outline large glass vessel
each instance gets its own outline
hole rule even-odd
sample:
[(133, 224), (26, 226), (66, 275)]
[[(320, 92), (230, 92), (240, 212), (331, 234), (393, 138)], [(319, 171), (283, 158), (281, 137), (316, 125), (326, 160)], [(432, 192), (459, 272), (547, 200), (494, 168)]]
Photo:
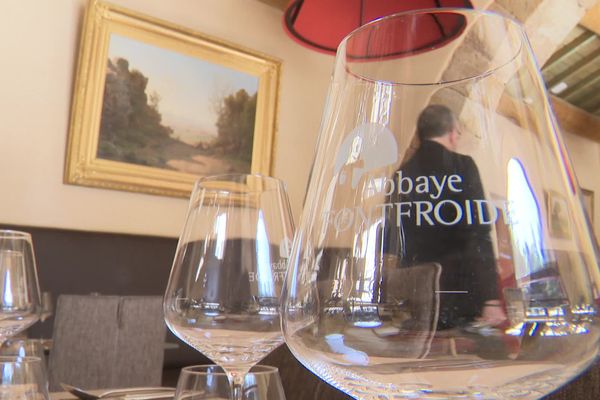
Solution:
[(340, 45), (303, 213), (295, 239), (283, 293), (282, 322), (285, 340), (295, 356), (315, 374), (357, 399), (435, 399), (458, 398), (497, 399), (537, 399), (561, 386), (588, 367), (597, 356), (599, 339), (598, 308), (600, 285), (597, 245), (584, 212), (577, 183), (560, 135), (534, 58), (522, 27), (513, 20), (483, 10), (421, 10), (383, 18), (355, 30)]

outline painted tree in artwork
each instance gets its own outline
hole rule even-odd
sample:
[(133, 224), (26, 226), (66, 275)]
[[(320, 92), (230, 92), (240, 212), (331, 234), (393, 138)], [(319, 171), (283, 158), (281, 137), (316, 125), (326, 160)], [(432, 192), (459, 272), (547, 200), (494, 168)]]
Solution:
[(172, 129), (161, 123), (162, 118), (158, 108), (159, 99), (158, 95), (148, 96), (146, 92), (148, 80), (140, 71), (130, 69), (127, 59), (119, 58), (114, 61), (108, 60), (107, 70), (103, 100), (99, 142), (98, 157), (146, 165), (163, 166), (166, 160), (161, 159), (160, 152), (151, 150), (171, 140)]
[(218, 135), (213, 148), (216, 152), (245, 162), (250, 163), (252, 159), (252, 153), (257, 100), (257, 94), (249, 95), (243, 88), (234, 93), (224, 97), (220, 103), (217, 112), (218, 116), (216, 124)]

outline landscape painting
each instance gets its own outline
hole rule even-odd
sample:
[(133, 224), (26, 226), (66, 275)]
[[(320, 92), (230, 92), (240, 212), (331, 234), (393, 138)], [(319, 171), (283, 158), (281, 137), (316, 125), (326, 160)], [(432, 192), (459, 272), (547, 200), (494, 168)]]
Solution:
[(91, 1), (86, 12), (74, 91), (65, 167), (65, 183), (162, 195), (188, 197), (194, 181), (203, 176), (232, 173), (253, 173), (270, 174), (272, 152), (276, 123), (276, 110), (281, 62), (266, 55), (148, 16), (101, 1)]
[(251, 167), (258, 84), (257, 77), (214, 64), (117, 35), (112, 35), (109, 47), (97, 154), (99, 158), (179, 171), (199, 175), (209, 175), (234, 172), (249, 173)]

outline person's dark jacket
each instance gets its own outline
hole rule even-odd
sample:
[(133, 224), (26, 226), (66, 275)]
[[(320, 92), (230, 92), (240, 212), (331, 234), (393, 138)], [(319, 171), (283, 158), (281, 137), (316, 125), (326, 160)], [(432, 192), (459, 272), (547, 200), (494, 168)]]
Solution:
[[(401, 268), (427, 262), (437, 262), (441, 264), (440, 291), (454, 291), (458, 293), (441, 293), (438, 328), (443, 329), (470, 323), (480, 315), (485, 301), (498, 298), (498, 292), (495, 260), (490, 233), (490, 212), (481, 200), (485, 199), (477, 166), (471, 157), (450, 151), (437, 142), (426, 140), (409, 160), (400, 168), (403, 177), (411, 178), (414, 190), (407, 194), (393, 193), (390, 202), (409, 202), (403, 206), (403, 210), (411, 209), (410, 216), (402, 215), (400, 227), (396, 226), (396, 214), (392, 211), (392, 219), (386, 223), (386, 252), (399, 255)], [(446, 186), (438, 199), (432, 199), (438, 190), (432, 186), (431, 176), (436, 177), (437, 181), (448, 180), (453, 175), (458, 175), (463, 182), (457, 183), (455, 177), (453, 187), (456, 191), (451, 190)], [(415, 186), (419, 177), (427, 177), (431, 190), (427, 193), (417, 193)], [(419, 207), (424, 211), (431, 204), (432, 210), (428, 213), (430, 221), (422, 213), (419, 221), (416, 202), (422, 202)], [(476, 200), (480, 200), (479, 206), (483, 212), (481, 221)], [(438, 214), (433, 211), (437, 205)], [(462, 208), (459, 212), (456, 204)], [(407, 192), (408, 184), (403, 189)]]

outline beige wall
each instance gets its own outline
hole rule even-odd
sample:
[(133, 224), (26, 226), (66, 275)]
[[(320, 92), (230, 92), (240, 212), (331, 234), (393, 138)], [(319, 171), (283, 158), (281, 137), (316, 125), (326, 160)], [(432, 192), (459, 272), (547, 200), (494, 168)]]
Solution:
[(593, 218), (594, 224), (594, 230), (598, 239), (600, 240), (600, 143), (567, 132), (563, 132), (563, 139), (570, 154), (570, 158), (578, 179), (579, 183), (582, 188), (590, 190), (594, 192)]
[[(82, 14), (87, 0), (1, 0), (2, 22), (0, 26), (0, 51), (2, 63), (0, 70), (0, 139), (0, 223), (167, 236), (177, 236), (180, 232), (188, 200), (62, 184), (71, 99)], [(247, 0), (111, 0), (116, 4), (214, 36), (281, 59), (283, 63), (273, 173), (287, 182), (293, 209), (297, 218), (301, 207), (332, 66), (333, 57), (306, 50), (289, 39), (282, 29), (281, 12), (257, 1)]]

